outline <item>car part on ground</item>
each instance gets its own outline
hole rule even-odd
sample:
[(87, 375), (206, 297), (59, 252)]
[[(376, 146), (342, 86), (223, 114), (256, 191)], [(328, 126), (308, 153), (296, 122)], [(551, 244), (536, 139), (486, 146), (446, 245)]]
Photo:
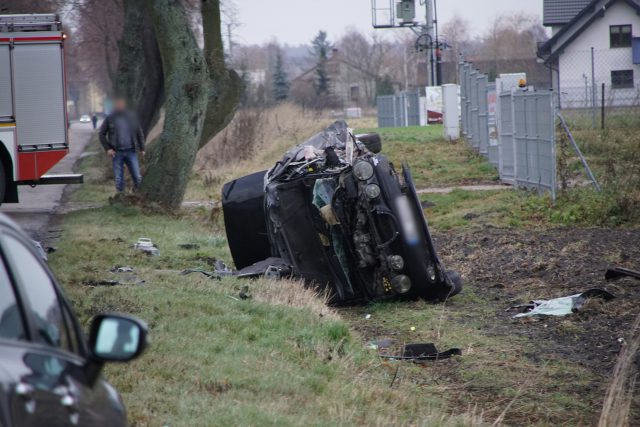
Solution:
[(240, 278), (253, 278), (264, 277), (268, 279), (277, 279), (286, 278), (291, 276), (291, 267), (281, 258), (270, 257), (238, 270), (232, 270), (226, 264), (220, 260), (216, 260), (215, 266), (215, 270), (210, 272), (199, 268), (187, 269), (182, 271), (181, 275), (187, 275), (193, 273), (200, 273), (207, 277), (214, 279), (221, 279), (224, 277), (232, 276)]
[(640, 280), (640, 271), (637, 271), (621, 267), (613, 267), (608, 269), (605, 273), (605, 280), (614, 280), (618, 279), (622, 277), (632, 277)]
[(382, 154), (380, 137), (374, 133), (356, 137), (343, 121), (337, 121), (331, 126), (290, 150), (267, 172), (260, 172), (228, 182), (223, 188), (222, 200), (226, 231), (232, 256), (237, 268), (243, 268), (270, 257), (281, 258), (293, 275), (322, 288), (329, 287), (333, 303), (350, 303), (375, 300), (423, 298), (432, 301), (441, 301), (458, 293), (463, 285), (460, 276), (446, 271), (438, 258), (408, 166), (404, 163), (401, 173), (397, 172), (387, 157)]
[(579, 311), (590, 298), (601, 298), (605, 301), (610, 301), (616, 297), (607, 291), (600, 289), (590, 289), (582, 293), (564, 297), (557, 298), (549, 300), (534, 300), (527, 304), (523, 304), (510, 307), (508, 310), (525, 310), (525, 312), (514, 315), (513, 317), (517, 318), (539, 316), (565, 316)]
[(160, 252), (157, 246), (153, 243), (151, 239), (140, 237), (133, 247), (137, 250), (141, 251), (151, 256), (159, 256)]
[(392, 340), (384, 339), (370, 343), (370, 348), (377, 350), (380, 357), (385, 359), (418, 361), (437, 360), (447, 359), (456, 355), (462, 355), (462, 351), (458, 348), (453, 348), (439, 353), (434, 343), (424, 343), (406, 344), (400, 345)]

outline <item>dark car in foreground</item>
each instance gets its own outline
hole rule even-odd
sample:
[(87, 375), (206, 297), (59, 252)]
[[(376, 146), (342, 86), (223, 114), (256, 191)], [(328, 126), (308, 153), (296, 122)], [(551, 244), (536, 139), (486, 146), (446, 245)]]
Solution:
[(84, 337), (78, 321), (60, 287), (30, 240), (5, 216), (0, 213), (0, 427), (47, 426), (127, 426), (125, 408), (116, 390), (101, 377), (101, 369), (105, 362), (125, 362), (140, 356), (147, 343), (147, 326), (137, 318), (116, 314), (100, 314), (93, 319), (88, 340)]
[(350, 303), (376, 300), (421, 298), (431, 301), (441, 301), (458, 293), (462, 285), (459, 275), (445, 270), (438, 257), (407, 165), (398, 173), (387, 157), (382, 154), (380, 137), (376, 134), (354, 135), (343, 120), (338, 122), (289, 151), (270, 170), (256, 173), (230, 182), (224, 186), (222, 196), (225, 225), (230, 248), (236, 267), (241, 269), (269, 258), (274, 265), (288, 267), (293, 275), (321, 288), (329, 288), (334, 303)]

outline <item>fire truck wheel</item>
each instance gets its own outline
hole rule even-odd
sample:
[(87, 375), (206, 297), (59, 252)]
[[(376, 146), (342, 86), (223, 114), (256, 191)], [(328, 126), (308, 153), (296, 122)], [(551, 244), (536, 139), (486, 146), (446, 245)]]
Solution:
[(4, 166), (1, 161), (0, 164), (0, 206), (4, 200), (7, 185), (4, 167)]

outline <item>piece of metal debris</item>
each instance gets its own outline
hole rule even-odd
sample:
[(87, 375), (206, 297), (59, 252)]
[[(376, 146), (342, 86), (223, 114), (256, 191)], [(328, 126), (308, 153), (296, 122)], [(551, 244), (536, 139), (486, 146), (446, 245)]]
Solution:
[(606, 302), (616, 297), (607, 291), (600, 289), (591, 289), (582, 293), (564, 297), (547, 300), (534, 300), (527, 304), (522, 304), (510, 307), (506, 310), (525, 310), (525, 312), (517, 314), (512, 317), (516, 318), (539, 316), (565, 316), (577, 312), (581, 309), (588, 299), (593, 298), (601, 298)]
[(286, 278), (291, 276), (291, 268), (280, 258), (271, 257), (239, 270), (233, 270), (226, 265), (222, 260), (216, 260), (215, 265), (215, 270), (211, 272), (198, 268), (189, 269), (183, 270), (181, 274), (185, 275), (193, 273), (200, 273), (210, 278), (217, 279), (231, 276), (241, 278), (255, 278), (264, 277), (268, 279), (279, 279)]
[(640, 280), (640, 271), (637, 271), (621, 267), (613, 267), (608, 269), (605, 273), (605, 280), (614, 280), (618, 279), (622, 277), (632, 277)]
[(134, 272), (134, 270), (132, 267), (128, 266), (114, 266), (111, 270), (110, 268), (110, 272), (115, 273), (119, 273)]
[(151, 239), (140, 237), (134, 245), (135, 249), (143, 252), (151, 256), (157, 256), (161, 254), (157, 246), (153, 243)]

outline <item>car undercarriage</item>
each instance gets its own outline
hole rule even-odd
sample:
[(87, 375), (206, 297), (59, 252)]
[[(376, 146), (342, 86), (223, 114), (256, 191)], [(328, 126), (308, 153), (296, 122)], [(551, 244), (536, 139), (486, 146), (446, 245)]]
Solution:
[(439, 260), (407, 164), (398, 173), (387, 157), (380, 153), (382, 145), (378, 134), (354, 135), (344, 121), (337, 121), (325, 130), (290, 150), (269, 170), (244, 177), (226, 184), (223, 190), (223, 208), (229, 244), (236, 268), (241, 269), (270, 257), (279, 259), (278, 265), (287, 265), (292, 275), (304, 279), (308, 284), (329, 290), (332, 304), (340, 304), (397, 299), (423, 299), (431, 301), (441, 301), (458, 293), (462, 286), (459, 274), (445, 270)]

